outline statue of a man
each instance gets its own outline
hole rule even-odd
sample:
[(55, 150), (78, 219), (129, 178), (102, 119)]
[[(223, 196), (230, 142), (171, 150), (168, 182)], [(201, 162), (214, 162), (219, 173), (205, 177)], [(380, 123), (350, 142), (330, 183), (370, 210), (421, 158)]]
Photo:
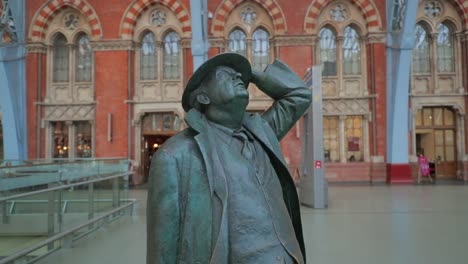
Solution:
[[(148, 188), (147, 264), (162, 263), (238, 264), (305, 263), (305, 252), (297, 193), (280, 148), (279, 142), (308, 108), (311, 102), (311, 95), (301, 79), (287, 66), (277, 59), (262, 72), (253, 71), (247, 59), (239, 54), (225, 53), (213, 57), (198, 68), (187, 84), (182, 100), (183, 109), (187, 112), (186, 121), (189, 127), (168, 140), (153, 157)], [(246, 113), (249, 97), (248, 88), (249, 82), (256, 84), (258, 88), (274, 100), (272, 106), (262, 114)]]

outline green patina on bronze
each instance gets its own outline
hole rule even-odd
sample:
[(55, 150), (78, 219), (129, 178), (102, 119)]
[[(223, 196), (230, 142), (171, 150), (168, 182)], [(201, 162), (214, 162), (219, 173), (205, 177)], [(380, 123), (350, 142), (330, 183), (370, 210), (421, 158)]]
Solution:
[[(310, 92), (299, 77), (287, 66), (277, 59), (262, 72), (253, 71), (248, 61), (239, 54), (226, 53), (215, 56), (199, 67), (188, 82), (182, 100), (182, 105), (187, 114), (185, 119), (189, 127), (168, 140), (154, 155), (150, 171), (147, 220), (147, 263), (211, 263), (215, 264), (234, 263), (264, 263), (271, 260), (281, 263), (305, 263), (305, 252), (297, 193), (280, 148), (279, 142), (308, 108), (311, 102)], [(274, 100), (273, 105), (261, 115), (246, 113), (249, 97), (247, 87), (250, 82), (256, 84), (258, 88)], [(244, 145), (234, 134), (243, 130), (256, 154), (252, 160), (240, 154)], [(247, 253), (252, 248), (260, 250)], [(257, 235), (259, 239), (248, 239)], [(272, 240), (276, 246), (270, 246)]]

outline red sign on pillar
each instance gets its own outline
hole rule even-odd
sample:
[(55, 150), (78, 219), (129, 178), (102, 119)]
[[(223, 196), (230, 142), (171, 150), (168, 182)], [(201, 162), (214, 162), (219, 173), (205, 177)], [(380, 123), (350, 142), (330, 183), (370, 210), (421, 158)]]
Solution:
[(317, 169), (321, 169), (322, 167), (322, 161), (320, 160), (316, 160), (315, 163), (315, 168)]

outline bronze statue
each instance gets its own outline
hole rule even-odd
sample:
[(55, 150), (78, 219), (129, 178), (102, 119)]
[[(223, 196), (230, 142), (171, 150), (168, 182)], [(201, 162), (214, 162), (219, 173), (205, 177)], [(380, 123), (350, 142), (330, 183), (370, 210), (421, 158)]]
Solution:
[[(287, 66), (277, 59), (262, 72), (253, 71), (247, 59), (239, 54), (225, 53), (213, 57), (197, 69), (187, 84), (182, 100), (183, 109), (187, 111), (186, 120), (189, 127), (168, 140), (153, 157), (149, 178), (147, 237), (147, 263), (181, 263), (220, 264), (237, 263), (242, 264), (305, 263), (305, 252), (297, 193), (280, 148), (279, 142), (308, 108), (311, 102), (311, 94), (301, 79)], [(249, 98), (248, 87), (249, 82), (256, 84), (258, 88), (275, 100), (273, 105), (261, 115), (246, 113)]]

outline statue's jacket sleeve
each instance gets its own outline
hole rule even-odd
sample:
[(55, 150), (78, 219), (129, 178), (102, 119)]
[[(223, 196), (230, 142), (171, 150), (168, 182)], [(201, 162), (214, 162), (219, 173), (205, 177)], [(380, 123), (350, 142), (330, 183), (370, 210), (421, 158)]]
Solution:
[(302, 80), (285, 64), (279, 60), (277, 58), (273, 63), (267, 66), (264, 77), (257, 85), (259, 89), (274, 99), (274, 102), (270, 108), (266, 110), (262, 116), (268, 123), (273, 130), (278, 139), (281, 140), (308, 108), (311, 102), (311, 93)]

